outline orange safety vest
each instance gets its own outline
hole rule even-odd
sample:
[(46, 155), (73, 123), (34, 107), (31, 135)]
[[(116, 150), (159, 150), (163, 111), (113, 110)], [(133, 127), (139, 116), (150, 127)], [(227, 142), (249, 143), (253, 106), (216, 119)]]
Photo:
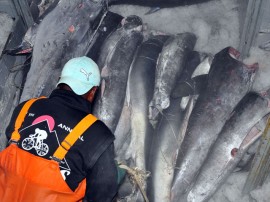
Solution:
[(3, 202), (41, 202), (73, 202), (82, 201), (85, 195), (86, 185), (86, 178), (81, 182), (75, 191), (72, 191), (65, 182), (60, 172), (59, 163), (65, 156), (70, 148), (74, 144), (81, 134), (95, 122), (97, 118), (90, 114), (81, 120), (72, 131), (67, 135), (53, 155), (52, 160), (49, 160), (32, 154), (19, 148), (16, 143), (20, 140), (20, 135), (18, 131), (21, 126), (28, 111), (33, 102), (40, 98), (32, 99), (26, 102), (19, 114), (15, 124), (15, 129), (11, 136), (10, 145), (0, 153), (0, 201)]

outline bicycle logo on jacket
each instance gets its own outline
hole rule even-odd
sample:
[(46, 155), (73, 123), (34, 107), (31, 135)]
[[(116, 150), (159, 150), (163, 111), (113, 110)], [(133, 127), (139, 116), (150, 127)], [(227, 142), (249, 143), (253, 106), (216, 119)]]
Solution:
[(44, 141), (43, 140), (47, 138), (48, 136), (47, 132), (38, 128), (36, 128), (34, 134), (29, 135), (29, 137), (24, 139), (22, 142), (22, 148), (26, 150), (30, 150), (34, 148), (39, 156), (44, 156), (49, 152), (49, 148), (47, 144), (42, 142)]

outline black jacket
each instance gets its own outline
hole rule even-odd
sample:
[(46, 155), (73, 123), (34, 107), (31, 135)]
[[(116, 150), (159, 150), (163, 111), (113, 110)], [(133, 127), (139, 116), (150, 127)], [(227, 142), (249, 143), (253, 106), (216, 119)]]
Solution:
[[(71, 148), (64, 159), (59, 166), (63, 177), (70, 188), (74, 191), (82, 180), (86, 178), (87, 182), (86, 197), (87, 201), (91, 201), (102, 202), (111, 201), (117, 191), (117, 169), (114, 160), (114, 136), (104, 123), (98, 120), (89, 128), (85, 132), (75, 143)], [(91, 104), (86, 100), (70, 91), (55, 89), (48, 99), (37, 100), (31, 107), (19, 131), (21, 135), (19, 143), (19, 147), (35, 155), (50, 159), (53, 154), (59, 145), (70, 131), (74, 128), (81, 119), (91, 112)], [(41, 138), (43, 142), (39, 145), (48, 145), (48, 149), (43, 152), (26, 144), (31, 135), (37, 135), (36, 132), (41, 131), (46, 131), (45, 136)], [(22, 103), (15, 108), (9, 125), (6, 130), (6, 135), (9, 140), (14, 129), (14, 125), (17, 117), (24, 103)], [(27, 137), (28, 139), (24, 141)]]

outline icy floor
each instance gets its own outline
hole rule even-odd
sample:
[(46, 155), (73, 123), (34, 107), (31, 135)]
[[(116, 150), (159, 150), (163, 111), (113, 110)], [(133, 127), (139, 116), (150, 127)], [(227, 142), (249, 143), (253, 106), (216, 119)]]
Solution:
[[(240, 40), (239, 32), (238, 7), (235, 0), (217, 0), (202, 4), (183, 7), (179, 7), (167, 9), (163, 9), (150, 15), (144, 15), (149, 9), (148, 7), (132, 6), (113, 6), (110, 10), (125, 16), (132, 15), (136, 15), (141, 17), (144, 23), (146, 23), (149, 30), (155, 30), (173, 34), (185, 32), (191, 32), (197, 35), (198, 39), (194, 50), (215, 54), (225, 47), (230, 46), (238, 48)], [(248, 195), (243, 196), (241, 192), (248, 174), (247, 172), (238, 172), (232, 174), (225, 183), (212, 198), (209, 202), (268, 202), (270, 197), (270, 183), (269, 178), (263, 187), (253, 191)], [(265, 52), (255, 47), (250, 50), (250, 57), (244, 60), (245, 63), (250, 64), (258, 62), (260, 67), (255, 78), (253, 89), (254, 90), (259, 92), (268, 89), (270, 86), (270, 81), (269, 77), (270, 73), (270, 59), (269, 61), (270, 52)]]
[(263, 186), (258, 188), (259, 189), (254, 190), (248, 195), (242, 195), (242, 189), (245, 183), (246, 177), (247, 179), (248, 172), (239, 172), (237, 173), (232, 173), (230, 177), (228, 178), (226, 182), (215, 194), (209, 201), (210, 202), (269, 202), (270, 196), (269, 187), (270, 189), (270, 181), (269, 176), (266, 180), (266, 181)]
[[(174, 34), (185, 32), (192, 32), (198, 37), (196, 45), (194, 49), (201, 52), (206, 52), (214, 54), (218, 52), (222, 49), (228, 46), (231, 46), (237, 49), (240, 41), (238, 13), (239, 9), (236, 0), (218, 0), (196, 5), (183, 7), (169, 8), (162, 9), (157, 12), (150, 15), (144, 15), (149, 9), (148, 7), (134, 6), (113, 6), (109, 9), (124, 16), (132, 15), (136, 15), (141, 17), (143, 21), (147, 26), (149, 30), (155, 30), (167, 33)], [(251, 64), (255, 62), (259, 63), (260, 68), (255, 79), (254, 88), (256, 91), (267, 90), (270, 86), (270, 79), (266, 79), (270, 72), (270, 62), (269, 58), (270, 52), (266, 52), (254, 47), (250, 52), (251, 55), (249, 59), (244, 60), (247, 64)]]
[(149, 9), (148, 7), (132, 6), (112, 6), (110, 10), (125, 16), (132, 15), (136, 15), (141, 17), (144, 23), (148, 24), (148, 29), (158, 30), (166, 33), (175, 34), (185, 32), (192, 32), (198, 37), (195, 50), (204, 52), (215, 53), (227, 46), (232, 46), (237, 48), (240, 40), (239, 35), (238, 8), (235, 0), (222, 0), (217, 1), (211, 1), (206, 3), (195, 5), (182, 7), (168, 8), (161, 9), (157, 12), (150, 15), (144, 15)]

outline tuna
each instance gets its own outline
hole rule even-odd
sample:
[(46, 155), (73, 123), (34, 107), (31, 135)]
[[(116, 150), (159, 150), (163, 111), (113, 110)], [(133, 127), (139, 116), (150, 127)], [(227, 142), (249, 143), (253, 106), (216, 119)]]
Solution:
[[(131, 125), (132, 141), (135, 147), (135, 151), (133, 151), (135, 155), (135, 164), (140, 168), (145, 169), (145, 157), (140, 154), (143, 153), (147, 156), (145, 149), (146, 149), (150, 139), (149, 135), (152, 134), (153, 130), (148, 118), (148, 106), (151, 99), (154, 91), (155, 77), (155, 72), (157, 60), (164, 44), (169, 37), (165, 35), (160, 35), (151, 37), (141, 45), (136, 56), (130, 73), (129, 82), (129, 86), (131, 113)], [(145, 148), (142, 150), (140, 149)]]
[[(208, 156), (207, 159), (202, 167), (194, 186), (189, 193), (187, 198), (189, 202), (204, 202), (209, 200), (209, 199), (215, 192), (226, 180), (233, 171), (248, 149), (250, 145), (254, 143), (260, 136), (263, 131), (266, 124), (266, 118), (264, 121), (263, 117), (270, 113), (270, 104), (268, 100), (255, 93), (248, 93), (241, 101), (234, 110), (230, 118), (224, 126)], [(257, 123), (262, 120), (264, 127), (260, 127)]]
[(122, 26), (110, 35), (103, 44), (101, 50), (101, 54), (98, 60), (98, 65), (101, 69), (101, 86), (99, 95), (93, 110), (93, 114), (97, 116), (101, 120), (109, 127), (112, 132), (114, 132), (120, 117), (124, 102), (125, 98), (126, 88), (127, 84), (128, 74), (133, 58), (137, 48), (141, 43), (143, 39), (142, 30), (142, 21), (139, 17), (135, 16), (129, 16), (122, 20)]
[[(131, 112), (131, 140), (129, 152), (130, 154), (130, 166), (139, 168), (144, 171), (148, 170), (148, 165), (145, 164), (148, 162), (147, 158), (149, 154), (149, 146), (152, 140), (153, 130), (152, 126), (149, 121), (148, 116), (148, 106), (151, 99), (154, 91), (155, 77), (155, 72), (157, 60), (164, 44), (168, 37), (167, 35), (153, 35), (155, 36), (150, 36), (148, 40), (143, 43), (139, 48), (133, 62), (130, 73), (128, 84), (128, 102), (130, 106)], [(134, 196), (134, 201), (143, 201), (142, 197), (139, 192), (135, 192)], [(146, 183), (144, 181), (142, 186), (146, 187)]]
[[(177, 95), (179, 96), (170, 98), (171, 102), (170, 106), (163, 111), (161, 118), (158, 123), (153, 139), (152, 147), (150, 155), (151, 173), (148, 194), (149, 192), (150, 201), (157, 201), (170, 202), (170, 191), (173, 178), (174, 169), (176, 161), (176, 157), (185, 133), (187, 123), (191, 112), (194, 106), (195, 100), (195, 96), (190, 96), (187, 101), (187, 105), (184, 110), (180, 104), (182, 97), (187, 95)], [(200, 63), (208, 55), (195, 51), (189, 51), (187, 56), (183, 70), (180, 76), (177, 80), (176, 87), (182, 87), (191, 80), (191, 76), (195, 69)], [(190, 95), (194, 93), (189, 88), (187, 94)]]
[[(55, 8), (59, 1), (60, 0), (55, 0), (48, 2), (38, 0), (34, 0), (30, 2), (29, 3), (30, 11), (32, 15), (34, 21), (33, 26), (29, 27), (22, 40), (21, 43), (13, 48), (7, 50), (6, 49), (4, 53), (11, 55), (18, 55), (31, 54), (33, 50), (33, 46), (35, 41), (35, 39), (39, 25), (46, 15)], [(40, 10), (39, 6), (40, 7), (44, 7), (44, 8)], [(46, 6), (44, 4), (48, 3)]]
[(165, 109), (169, 107), (170, 103), (170, 97), (172, 90), (184, 67), (188, 52), (192, 50), (196, 42), (196, 36), (191, 33), (181, 33), (183, 34), (178, 34), (169, 38), (165, 43), (158, 61), (155, 78), (155, 85), (154, 94), (152, 99), (149, 105), (149, 118), (154, 127), (158, 120), (160, 113)]
[(48, 96), (55, 87), (61, 72), (64, 63), (73, 57), (85, 55), (87, 48), (87, 43), (84, 42), (89, 40), (90, 36), (89, 32), (92, 33), (90, 26), (92, 24), (103, 7), (103, 0), (98, 1), (94, 4), (86, 0), (82, 1), (76, 0), (73, 1), (65, 0), (59, 2), (55, 8), (44, 18), (40, 24), (35, 38), (32, 62), (20, 100), (20, 102), (27, 100), (33, 97), (37, 97), (41, 95)]
[(149, 190), (148, 190), (150, 201), (157, 202), (161, 201), (164, 202), (170, 202), (170, 192), (172, 184), (173, 177), (177, 154), (179, 149), (185, 133), (186, 127), (189, 117), (194, 105), (194, 96), (189, 101), (185, 111), (183, 111), (180, 105), (181, 98), (171, 99), (171, 105), (166, 109), (165, 109), (163, 114), (157, 125), (153, 139), (152, 148), (150, 155), (151, 169), (150, 168), (151, 175), (149, 185)]
[(258, 64), (248, 66), (236, 59), (239, 58), (240, 54), (237, 50), (231, 47), (227, 47), (216, 54), (210, 67), (208, 83), (206, 89), (200, 95), (190, 117), (187, 131), (178, 154), (174, 179), (171, 194), (172, 202), (179, 201), (181, 197), (191, 185), (196, 178), (198, 172), (205, 160), (211, 147), (217, 138), (223, 126), (232, 114), (233, 110), (238, 103), (251, 89), (253, 82), (255, 73), (258, 67)]

